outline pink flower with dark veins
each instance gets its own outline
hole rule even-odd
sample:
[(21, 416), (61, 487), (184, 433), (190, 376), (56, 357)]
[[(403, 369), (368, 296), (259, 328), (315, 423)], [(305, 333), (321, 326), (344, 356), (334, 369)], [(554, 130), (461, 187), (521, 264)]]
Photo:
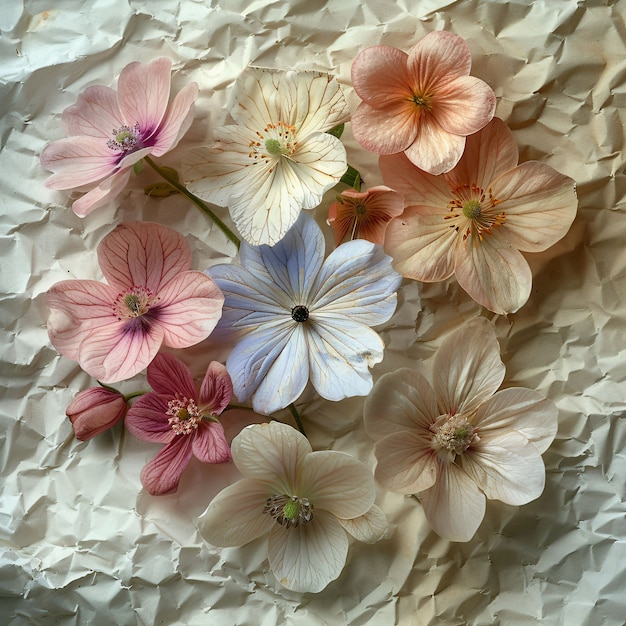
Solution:
[(233, 390), (232, 382), (225, 366), (217, 362), (210, 363), (199, 391), (197, 389), (190, 371), (182, 361), (170, 354), (160, 352), (148, 367), (147, 373), (148, 381), (154, 392), (146, 394), (139, 398), (128, 411), (125, 425), (130, 432), (141, 440), (166, 444), (157, 456), (144, 467), (141, 474), (142, 483), (151, 495), (162, 495), (176, 491), (182, 474), (193, 455), (205, 463), (222, 463), (231, 460), (231, 452), (222, 426), (217, 417), (224, 411), (231, 399)]
[(174, 230), (155, 223), (131, 222), (120, 225), (98, 245), (98, 257), (101, 269), (108, 284), (91, 280), (68, 280), (57, 283), (48, 290), (47, 303), (51, 311), (48, 323), (48, 332), (52, 344), (63, 356), (77, 361), (84, 370), (99, 381), (110, 383), (130, 378), (145, 368), (154, 358), (162, 345), (174, 348), (183, 348), (195, 345), (209, 336), (221, 316), (224, 296), (212, 279), (200, 272), (191, 270), (191, 252), (184, 238)]
[(92, 438), (110, 428), (123, 419), (127, 411), (128, 407), (126, 398), (116, 390), (104, 387), (93, 387), (80, 392), (67, 407), (66, 414), (70, 420), (77, 439), (84, 441)]
[(109, 87), (99, 85), (88, 87), (79, 97), (77, 103), (64, 111), (62, 121), (67, 137), (48, 144), (42, 152), (41, 164), (53, 174), (45, 183), (48, 188), (60, 190), (78, 189), (88, 192), (73, 203), (73, 210), (78, 216), (83, 217), (112, 201), (128, 182), (133, 166), (146, 156), (160, 157), (174, 148), (190, 126), (194, 116), (194, 102), (198, 92), (197, 84), (192, 83), (183, 88), (168, 106), (170, 97), (171, 61), (166, 58), (160, 58), (146, 64), (134, 62), (126, 66), (120, 74), (117, 91)]

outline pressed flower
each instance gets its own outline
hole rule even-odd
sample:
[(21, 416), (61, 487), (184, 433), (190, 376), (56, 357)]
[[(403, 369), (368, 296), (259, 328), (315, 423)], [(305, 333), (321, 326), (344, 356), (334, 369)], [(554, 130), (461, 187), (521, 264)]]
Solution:
[(402, 155), (380, 157), (380, 166), (385, 182), (404, 194), (406, 207), (403, 214), (388, 225), (385, 238), (385, 248), (394, 257), (394, 266), (403, 276), (426, 282), (441, 281), (454, 274), (461, 287), (476, 301), (493, 312), (503, 314), (516, 312), (528, 300), (532, 282), (530, 267), (521, 252), (540, 252), (554, 244), (566, 234), (576, 214), (577, 204), (574, 181), (545, 164), (532, 161), (518, 165), (518, 151), (512, 132), (496, 117), (488, 126), (469, 138), (463, 158), (450, 173), (437, 177), (421, 172)]
[(237, 124), (216, 130), (216, 141), (213, 145), (190, 150), (184, 159), (185, 176), (189, 189), (202, 198), (221, 206), (228, 206), (232, 218), (244, 240), (253, 245), (277, 243), (295, 222), (302, 209), (312, 209), (320, 203), (324, 192), (337, 183), (347, 168), (346, 151), (339, 139), (325, 132), (346, 120), (350, 114), (337, 80), (328, 75), (315, 72), (281, 72), (249, 67), (241, 76), (235, 87), (236, 105), (231, 114)]
[(312, 218), (303, 214), (282, 240), (275, 247), (242, 245), (240, 252), (240, 265), (219, 265), (206, 270), (225, 294), (224, 312), (217, 331), (225, 335), (240, 334), (239, 340), (227, 359), (227, 368), (234, 382), (235, 395), (242, 403), (252, 398), (254, 411), (267, 414), (287, 406), (301, 395), (309, 379), (322, 397), (332, 400), (368, 393), (373, 385), (369, 368), (382, 360), (384, 344), (378, 334), (369, 327), (386, 322), (394, 312), (400, 277), (391, 267), (391, 260), (380, 247), (365, 240), (357, 240), (338, 246), (324, 262), (324, 237), (319, 227)]
[(329, 207), (328, 224), (333, 228), (335, 236), (335, 245), (338, 246), (349, 235), (350, 239), (361, 238), (379, 244), (383, 244), (386, 227), (390, 220), (401, 214), (404, 208), (404, 200), (402, 195), (385, 186), (375, 186), (364, 192), (353, 190), (346, 190), (341, 193), (337, 201)]
[(141, 440), (166, 444), (156, 457), (142, 468), (141, 479), (144, 486), (152, 496), (176, 492), (182, 474), (193, 455), (205, 463), (224, 463), (232, 458), (224, 431), (218, 417), (229, 404), (232, 394), (232, 382), (225, 367), (217, 362), (210, 362), (199, 391), (187, 366), (179, 359), (168, 353), (159, 353), (147, 368), (148, 382), (154, 391), (141, 396), (128, 411), (125, 423), (127, 429)]
[(93, 387), (78, 393), (72, 402), (67, 406), (66, 415), (70, 420), (76, 437), (80, 440), (87, 440), (110, 428), (123, 419), (126, 414), (128, 407), (125, 397), (116, 390), (103, 387)]
[(170, 96), (171, 62), (166, 58), (160, 58), (146, 64), (136, 62), (130, 63), (121, 71), (117, 90), (101, 85), (89, 87), (79, 97), (77, 103), (64, 111), (62, 121), (67, 137), (47, 145), (41, 156), (41, 164), (54, 174), (45, 182), (48, 188), (62, 190), (76, 188), (89, 191), (73, 203), (73, 212), (82, 217), (111, 202), (127, 183), (134, 165), (148, 155), (160, 157), (175, 147), (191, 124), (194, 112), (194, 102), (198, 92), (197, 84), (192, 83), (183, 88), (168, 106)]
[(307, 439), (290, 426), (276, 422), (245, 427), (232, 442), (232, 459), (244, 478), (220, 492), (212, 501), (199, 520), (199, 532), (207, 542), (220, 547), (240, 546), (268, 533), (268, 552), (270, 569), (282, 586), (298, 592), (319, 592), (339, 576), (345, 564), (349, 542), (346, 532), (361, 541), (374, 544), (387, 532), (387, 522), (383, 513), (374, 503), (375, 489), (372, 475), (362, 463), (345, 453), (334, 451), (313, 451)]
[(431, 32), (418, 42), (408, 54), (396, 48), (381, 45), (368, 48), (359, 53), (352, 64), (352, 85), (362, 100), (351, 119), (354, 137), (363, 147), (377, 154), (389, 155), (403, 152), (414, 165), (434, 175), (449, 171), (456, 165), (464, 150), (466, 136), (478, 131), (492, 119), (495, 111), (495, 94), (485, 82), (469, 75), (471, 64), (471, 53), (463, 38), (448, 32)]
[(557, 431), (557, 410), (555, 404), (526, 388), (509, 388), (498, 391), (506, 371), (499, 355), (499, 347), (492, 325), (483, 318), (477, 318), (449, 336), (434, 355), (433, 386), (417, 371), (407, 368), (383, 375), (377, 382), (365, 405), (365, 424), (368, 434), (376, 440), (375, 453), (378, 462), (375, 473), (377, 480), (388, 489), (405, 494), (418, 494), (430, 525), (441, 537), (454, 541), (468, 541), (474, 535), (484, 516), (487, 498), (513, 505), (525, 504), (539, 497), (544, 488), (545, 470), (541, 455), (549, 446)]
[(98, 247), (99, 264), (108, 284), (90, 280), (68, 280), (57, 283), (48, 290), (46, 301), (51, 312), (48, 322), (48, 333), (52, 344), (63, 356), (75, 360), (85, 371), (98, 380), (110, 383), (130, 378), (146, 367), (156, 355), (161, 345), (177, 348), (189, 347), (205, 339), (213, 330), (221, 314), (223, 295), (213, 281), (201, 272), (191, 270), (191, 252), (184, 238), (174, 230), (154, 223), (132, 222), (122, 224), (105, 237)]

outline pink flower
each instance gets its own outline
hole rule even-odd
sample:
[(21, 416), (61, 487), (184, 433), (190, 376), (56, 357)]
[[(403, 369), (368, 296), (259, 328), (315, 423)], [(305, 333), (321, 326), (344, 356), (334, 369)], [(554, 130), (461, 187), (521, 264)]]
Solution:
[(125, 417), (128, 407), (126, 400), (122, 394), (112, 389), (101, 387), (95, 387), (79, 392), (67, 408), (66, 413), (72, 424), (76, 437), (80, 440), (87, 440), (110, 428)]
[(48, 331), (51, 342), (63, 356), (77, 361), (84, 370), (98, 380), (109, 383), (132, 377), (149, 364), (163, 345), (175, 348), (189, 347), (205, 339), (212, 331), (220, 317), (224, 298), (220, 290), (209, 277), (200, 272), (190, 271), (191, 252), (184, 238), (174, 230), (154, 223), (134, 222), (120, 225), (98, 245), (99, 264), (108, 284), (90, 280), (67, 280), (53, 285), (47, 293), (47, 303), (52, 311), (48, 321)]
[(484, 518), (486, 499), (494, 499), (513, 505), (525, 504), (539, 497), (544, 488), (545, 470), (541, 454), (549, 447), (556, 433), (558, 412), (555, 404), (526, 388), (509, 388), (497, 391), (504, 378), (505, 368), (500, 358), (499, 345), (492, 326), (485, 318), (476, 318), (448, 337), (435, 355), (433, 387), (419, 372), (406, 368), (384, 375), (378, 380), (366, 402), (364, 413), (366, 431), (376, 440), (375, 453), (378, 460), (375, 476), (385, 488), (404, 494), (419, 494), (429, 524), (441, 537), (454, 541), (469, 541)]
[(336, 202), (329, 207), (328, 224), (333, 228), (335, 235), (335, 246), (339, 246), (350, 232), (350, 239), (360, 238), (379, 244), (383, 244), (385, 231), (389, 221), (402, 213), (404, 206), (404, 200), (402, 195), (385, 186), (375, 186), (364, 192), (360, 192), (352, 189), (343, 191)]
[(403, 154), (380, 157), (380, 166), (385, 182), (405, 195), (405, 212), (388, 225), (384, 248), (394, 259), (394, 268), (404, 276), (426, 282), (442, 281), (454, 274), (459, 284), (474, 300), (495, 313), (504, 314), (517, 311), (528, 299), (532, 282), (530, 267), (520, 251), (533, 253), (545, 250), (565, 235), (576, 215), (577, 203), (574, 181), (545, 164), (531, 161), (518, 165), (518, 149), (512, 133), (502, 121), (495, 118), (488, 126), (468, 139), (464, 157), (450, 173), (439, 177), (432, 176), (415, 168)]
[(182, 474), (193, 455), (205, 463), (222, 463), (231, 460), (231, 454), (222, 426), (217, 419), (227, 406), (232, 396), (232, 383), (224, 365), (211, 361), (198, 393), (191, 373), (185, 364), (171, 354), (159, 353), (148, 367), (147, 374), (148, 381), (155, 393), (148, 393), (138, 399), (129, 410), (125, 423), (127, 429), (141, 440), (166, 444), (157, 456), (144, 467), (141, 474), (142, 483), (151, 495), (162, 495), (176, 491)]
[(488, 85), (478, 78), (470, 77), (471, 55), (469, 48), (462, 38), (449, 32), (431, 32), (418, 42), (408, 54), (389, 46), (377, 46), (365, 49), (356, 57), (352, 65), (352, 81), (354, 89), (362, 100), (352, 118), (352, 129), (357, 142), (374, 153), (386, 155), (404, 152), (409, 160), (418, 167), (434, 175), (451, 170), (459, 160), (464, 150), (466, 136), (478, 131), (492, 119), (495, 109), (495, 95)]
[(130, 63), (121, 71), (117, 90), (101, 85), (89, 87), (79, 97), (77, 103), (64, 111), (62, 120), (67, 137), (47, 145), (41, 156), (42, 166), (55, 173), (45, 182), (47, 187), (60, 190), (77, 188), (90, 190), (73, 204), (74, 213), (82, 217), (107, 204), (121, 191), (128, 181), (133, 165), (149, 154), (158, 158), (174, 148), (191, 124), (194, 112), (194, 102), (198, 92), (197, 84), (193, 83), (183, 88), (168, 107), (170, 94), (171, 62), (168, 58), (159, 58), (147, 64), (136, 62)]

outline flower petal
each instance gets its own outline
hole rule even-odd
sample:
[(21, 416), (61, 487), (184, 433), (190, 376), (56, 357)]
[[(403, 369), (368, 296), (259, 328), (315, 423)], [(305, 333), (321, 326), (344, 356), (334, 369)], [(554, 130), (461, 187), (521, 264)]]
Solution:
[(412, 431), (423, 433), (429, 437), (429, 428), (436, 420), (440, 414), (434, 392), (430, 384), (420, 373), (408, 368), (402, 368), (392, 372), (384, 374), (375, 384), (371, 394), (366, 399), (364, 409), (364, 422), (367, 433), (373, 438), (378, 439), (394, 433)]
[(154, 143), (152, 150), (152, 154), (156, 157), (161, 156), (175, 147), (191, 125), (194, 115), (194, 103), (198, 93), (198, 87), (196, 83), (190, 83), (183, 88), (176, 96), (167, 110), (162, 123), (153, 139)]
[(493, 193), (498, 198), (502, 198), (501, 208), (506, 214), (506, 221), (504, 225), (508, 241), (519, 250), (530, 252), (540, 252), (557, 242), (567, 233), (576, 215), (577, 207), (577, 200), (574, 180), (561, 174), (546, 164), (535, 162), (526, 162), (493, 181)]
[(477, 409), (479, 405), (493, 395), (504, 379), (505, 367), (500, 358), (500, 348), (492, 324), (485, 318), (479, 317), (471, 320), (445, 339), (435, 356), (434, 367), (434, 387), (441, 413), (453, 415), (459, 412), (470, 413)]
[(396, 432), (385, 437), (375, 444), (375, 453), (378, 463), (375, 472), (376, 480), (387, 489), (398, 493), (413, 494), (423, 491), (432, 487), (437, 478), (438, 464), (436, 455), (431, 445), (430, 440), (425, 438), (422, 433), (408, 432)]
[(519, 432), (542, 453), (548, 448), (554, 439), (558, 426), (558, 411), (556, 406), (552, 401), (543, 398), (537, 393), (531, 390), (523, 388), (510, 388), (499, 391), (480, 406), (476, 415), (476, 422), (480, 429), (481, 433), (497, 436), (511, 430)]
[(230, 402), (233, 392), (233, 386), (232, 381), (225, 366), (218, 362), (212, 361), (208, 367), (200, 389), (199, 400), (199, 408), (208, 414), (217, 415), (221, 414), (226, 408)]
[(204, 420), (198, 424), (198, 428), (193, 436), (193, 454), (201, 461), (207, 463), (224, 463), (231, 460), (231, 451), (225, 436), (224, 430), (221, 424), (217, 422)]
[(159, 352), (149, 366), (147, 372), (147, 379), (149, 384), (156, 393), (174, 396), (179, 395), (195, 401), (197, 396), (195, 384), (189, 368), (179, 359), (172, 354)]
[(141, 473), (141, 482), (151, 495), (163, 495), (177, 491), (181, 475), (187, 466), (192, 455), (192, 446), (193, 438), (188, 436), (177, 436), (160, 451), (154, 459), (145, 465)]
[(315, 507), (315, 517), (320, 509), (328, 511), (338, 518), (347, 519), (358, 517), (365, 514), (374, 503), (375, 493), (374, 479), (370, 471), (358, 460), (346, 453), (328, 450), (310, 452), (303, 458), (300, 468), (299, 484), (296, 495), (307, 498)]
[(267, 498), (273, 494), (267, 492), (267, 487), (255, 480), (249, 479), (242, 479), (224, 489), (216, 495), (198, 521), (199, 533), (205, 541), (213, 545), (222, 547), (237, 546), (243, 545), (265, 534), (277, 524), (271, 516), (262, 514)]
[(324, 511), (316, 511), (314, 520), (310, 523), (287, 529), (277, 525), (270, 532), (268, 544), (268, 552), (270, 567), (280, 584), (288, 589), (295, 591), (316, 593), (324, 589), (328, 584), (339, 576), (345, 564), (349, 543), (346, 533), (338, 521), (330, 514)]
[(385, 537), (389, 530), (388, 521), (383, 511), (378, 506), (373, 505), (368, 512), (363, 515), (356, 518), (348, 519), (338, 519), (339, 523), (347, 532), (358, 540), (369, 544), (374, 543)]
[(63, 124), (66, 135), (71, 136), (85, 135), (100, 138), (105, 140), (112, 138), (114, 131), (123, 125), (122, 116), (118, 104), (116, 91), (109, 87), (98, 85), (89, 87), (82, 93), (78, 97), (76, 104), (69, 107), (63, 113)]
[(410, 75), (419, 84), (425, 87), (431, 86), (437, 89), (439, 83), (449, 81), (469, 73), (471, 68), (471, 53), (469, 47), (463, 38), (453, 33), (446, 31), (434, 31), (429, 33), (417, 42), (410, 51), (407, 62)]
[(504, 315), (518, 311), (529, 298), (532, 282), (532, 274), (528, 263), (519, 251), (512, 247), (506, 239), (506, 235), (500, 235), (497, 231), (493, 231), (475, 246), (471, 243), (457, 246), (457, 257), (455, 269), (456, 278), (461, 287), (477, 302), (494, 313)]
[(167, 57), (163, 57), (146, 64), (135, 62), (129, 64), (122, 70), (118, 82), (118, 103), (126, 124), (131, 127), (138, 123), (144, 136), (151, 135), (159, 126), (167, 108), (170, 92), (171, 70), (171, 62)]
[(234, 463), (242, 474), (248, 478), (254, 478), (265, 484), (271, 485), (272, 495), (296, 493), (300, 480), (301, 467), (305, 457), (313, 451), (306, 437), (290, 426), (276, 421), (262, 424), (254, 424), (243, 429), (234, 439), (231, 446)]
[(128, 182), (131, 174), (131, 168), (126, 170), (122, 170), (102, 181), (99, 185), (82, 196), (73, 202), (72, 208), (75, 214), (80, 217), (84, 217), (90, 214), (96, 209), (109, 204), (116, 196), (120, 194)]
[(511, 505), (525, 504), (539, 497), (544, 489), (545, 481), (545, 469), (539, 450), (519, 433), (512, 431), (504, 434), (482, 436), (480, 441), (461, 456), (462, 467), (489, 499), (496, 499)]
[(463, 542), (468, 541), (474, 536), (484, 517), (486, 505), (485, 498), (471, 478), (459, 467), (453, 463), (449, 464), (443, 463), (438, 475), (438, 479), (433, 487), (421, 493), (420, 497), (428, 522), (436, 533), (446, 540)]
[(169, 422), (166, 414), (171, 396), (154, 393), (147, 393), (134, 401), (127, 414), (125, 421), (125, 428), (140, 440), (158, 443), (169, 443), (176, 436)]

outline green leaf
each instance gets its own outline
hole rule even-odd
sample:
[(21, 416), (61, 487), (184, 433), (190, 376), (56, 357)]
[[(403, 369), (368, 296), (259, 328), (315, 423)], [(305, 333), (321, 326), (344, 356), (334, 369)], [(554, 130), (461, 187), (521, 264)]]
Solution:
[(340, 180), (340, 182), (348, 185), (358, 191), (360, 191), (361, 187), (362, 181), (360, 174), (356, 169), (349, 165), (348, 164), (348, 168)]
[(345, 126), (345, 124), (341, 123), (343, 124), (338, 125), (327, 131), (327, 133), (332, 135), (339, 139), (340, 139), (343, 133)]

